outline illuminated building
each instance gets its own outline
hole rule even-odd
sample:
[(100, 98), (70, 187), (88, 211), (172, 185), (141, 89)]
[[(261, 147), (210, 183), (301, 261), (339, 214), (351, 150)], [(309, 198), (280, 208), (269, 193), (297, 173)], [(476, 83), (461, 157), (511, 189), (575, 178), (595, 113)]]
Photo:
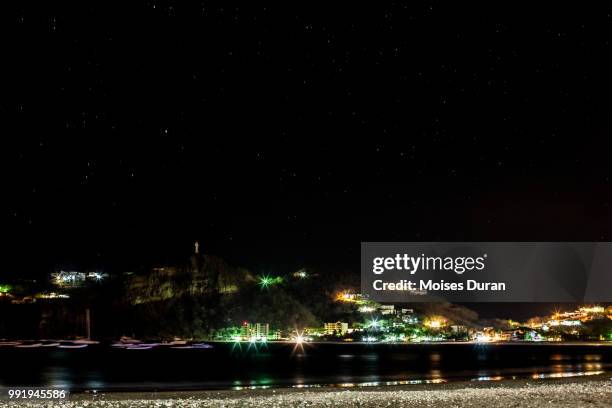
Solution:
[(348, 331), (348, 323), (344, 322), (337, 322), (333, 323), (325, 323), (324, 326), (325, 333), (329, 335), (343, 335), (347, 333)]
[(254, 335), (254, 329), (253, 325), (245, 321), (242, 325), (240, 331), (240, 337), (244, 339), (248, 339)]
[(475, 334), (474, 341), (475, 341), (480, 343), (493, 341), (492, 340), (492, 338), (488, 335), (482, 332), (478, 332)]
[(594, 306), (590, 307), (581, 307), (578, 312), (585, 314), (602, 314), (605, 312), (605, 308), (601, 306)]
[(400, 318), (403, 323), (413, 325), (418, 323), (418, 317), (411, 313), (404, 313), (404, 310), (409, 310), (411, 311), (413, 309), (402, 309), (402, 313)]
[(60, 271), (52, 274), (51, 273), (52, 281), (55, 285), (62, 287), (77, 287), (83, 285), (87, 277), (86, 273), (73, 271)]
[(305, 279), (309, 277), (309, 276), (308, 272), (304, 269), (301, 269), (293, 273), (293, 277), (299, 279)]
[[(269, 323), (259, 323), (251, 324), (245, 320), (241, 326), (239, 335), (232, 337), (238, 337), (243, 340), (248, 340), (263, 341), (268, 340), (270, 336)], [(278, 337), (280, 337), (280, 333), (278, 333)]]
[(393, 305), (381, 305), (380, 308), (380, 313), (383, 315), (391, 315), (395, 314), (395, 306)]
[(270, 340), (280, 340), (282, 337), (281, 331), (277, 329), (271, 332), (267, 335), (267, 339)]
[(453, 333), (463, 333), (468, 331), (466, 326), (462, 325), (452, 325), (450, 327)]
[(255, 333), (256, 338), (261, 339), (267, 339), (269, 335), (269, 324), (267, 323), (256, 323), (255, 326)]
[(96, 283), (108, 278), (108, 274), (99, 272), (88, 272), (66, 271), (61, 270), (51, 274), (51, 279), (52, 283), (59, 287), (80, 287), (90, 282)]
[(434, 316), (425, 320), (424, 323), (425, 326), (434, 329), (438, 329), (444, 327), (446, 324), (446, 319), (443, 318), (438, 316)]
[(358, 293), (353, 293), (348, 291), (344, 291), (339, 293), (338, 293), (335, 298), (338, 301), (347, 302), (358, 303), (362, 303), (367, 301), (367, 295), (363, 295)]
[(531, 328), (538, 329), (542, 329), (543, 331), (556, 330), (560, 328), (560, 326), (571, 327), (576, 327), (594, 320), (604, 319), (607, 317), (612, 318), (612, 316), (607, 316), (605, 307), (600, 306), (583, 306), (576, 310), (564, 312), (556, 311), (549, 320), (545, 321), (544, 319), (536, 318), (530, 320), (529, 325)]
[(322, 328), (306, 327), (308, 328), (304, 328), (303, 333), (306, 336), (311, 336), (320, 337), (326, 334), (325, 330), (326, 329)]

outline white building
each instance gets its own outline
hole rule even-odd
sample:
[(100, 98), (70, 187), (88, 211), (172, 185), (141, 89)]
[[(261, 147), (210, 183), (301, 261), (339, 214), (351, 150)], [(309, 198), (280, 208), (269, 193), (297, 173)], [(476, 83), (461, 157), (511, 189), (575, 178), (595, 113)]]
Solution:
[(337, 322), (333, 323), (325, 323), (324, 326), (325, 333), (329, 335), (334, 335), (332, 334), (341, 335), (345, 335), (348, 331), (348, 323), (344, 322)]
[(379, 310), (382, 315), (391, 315), (395, 314), (395, 306), (393, 305), (381, 305)]
[(267, 339), (269, 335), (269, 324), (267, 323), (256, 323), (255, 326), (255, 334), (256, 338), (261, 339)]

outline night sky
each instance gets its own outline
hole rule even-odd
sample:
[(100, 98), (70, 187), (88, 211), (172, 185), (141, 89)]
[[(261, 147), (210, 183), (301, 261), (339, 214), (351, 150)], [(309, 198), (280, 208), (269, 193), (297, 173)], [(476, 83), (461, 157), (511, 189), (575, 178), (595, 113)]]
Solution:
[(612, 79), (612, 8), (506, 3), (506, 7), (460, 2), (400, 2), (362, 6), (351, 2), (293, 5), (139, 1), (116, 8), (107, 2), (45, 5), (46, 9), (18, 9), (2, 17), (9, 32), (3, 39), (2, 122), (0, 232), (2, 243), (0, 276), (39, 276), (59, 267), (121, 271), (189, 256), (196, 238), (204, 250), (257, 271), (289, 271), (307, 266), (358, 272), (360, 241), (519, 240), (612, 240), (612, 169), (609, 146)]

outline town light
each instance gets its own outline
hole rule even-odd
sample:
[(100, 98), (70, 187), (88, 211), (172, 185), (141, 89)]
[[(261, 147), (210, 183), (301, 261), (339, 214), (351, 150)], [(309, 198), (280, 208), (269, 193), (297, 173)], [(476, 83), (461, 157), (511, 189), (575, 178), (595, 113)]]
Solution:
[(259, 284), (261, 288), (266, 288), (271, 285), (272, 281), (272, 280), (268, 275), (259, 277)]
[(380, 328), (381, 324), (380, 323), (377, 319), (372, 319), (372, 320), (368, 322), (368, 327), (375, 329), (376, 329)]
[(348, 291), (344, 291), (342, 292), (341, 292), (336, 295), (336, 299), (337, 301), (348, 302), (354, 302), (355, 300), (355, 296), (349, 292)]
[(262, 275), (258, 277), (259, 282), (258, 283), (260, 287), (260, 288), (265, 289), (271, 286), (282, 283), (283, 281), (282, 277), (272, 277), (266, 274), (267, 275)]
[(444, 326), (446, 322), (445, 319), (438, 317), (432, 317), (426, 320), (425, 319), (424, 325), (429, 328), (436, 329), (440, 328)]
[(605, 309), (604, 307), (600, 306), (594, 306), (590, 307), (583, 307), (578, 310), (586, 314), (592, 313), (596, 314), (597, 313), (604, 313)]
[(295, 329), (294, 334), (292, 337), (292, 340), (297, 344), (295, 345), (300, 345), (303, 343), (307, 342), (307, 339), (305, 335), (304, 337), (304, 332), (297, 329)]

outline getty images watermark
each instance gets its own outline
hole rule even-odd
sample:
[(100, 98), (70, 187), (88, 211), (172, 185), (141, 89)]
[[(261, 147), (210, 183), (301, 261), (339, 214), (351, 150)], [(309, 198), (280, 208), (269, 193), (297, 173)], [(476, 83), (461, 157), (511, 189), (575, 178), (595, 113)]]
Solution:
[(362, 242), (361, 255), (362, 291), (375, 301), (408, 302), (421, 301), (484, 302), (607, 302), (612, 300), (610, 288), (612, 284), (612, 242), (576, 242), (570, 243), (548, 242)]

